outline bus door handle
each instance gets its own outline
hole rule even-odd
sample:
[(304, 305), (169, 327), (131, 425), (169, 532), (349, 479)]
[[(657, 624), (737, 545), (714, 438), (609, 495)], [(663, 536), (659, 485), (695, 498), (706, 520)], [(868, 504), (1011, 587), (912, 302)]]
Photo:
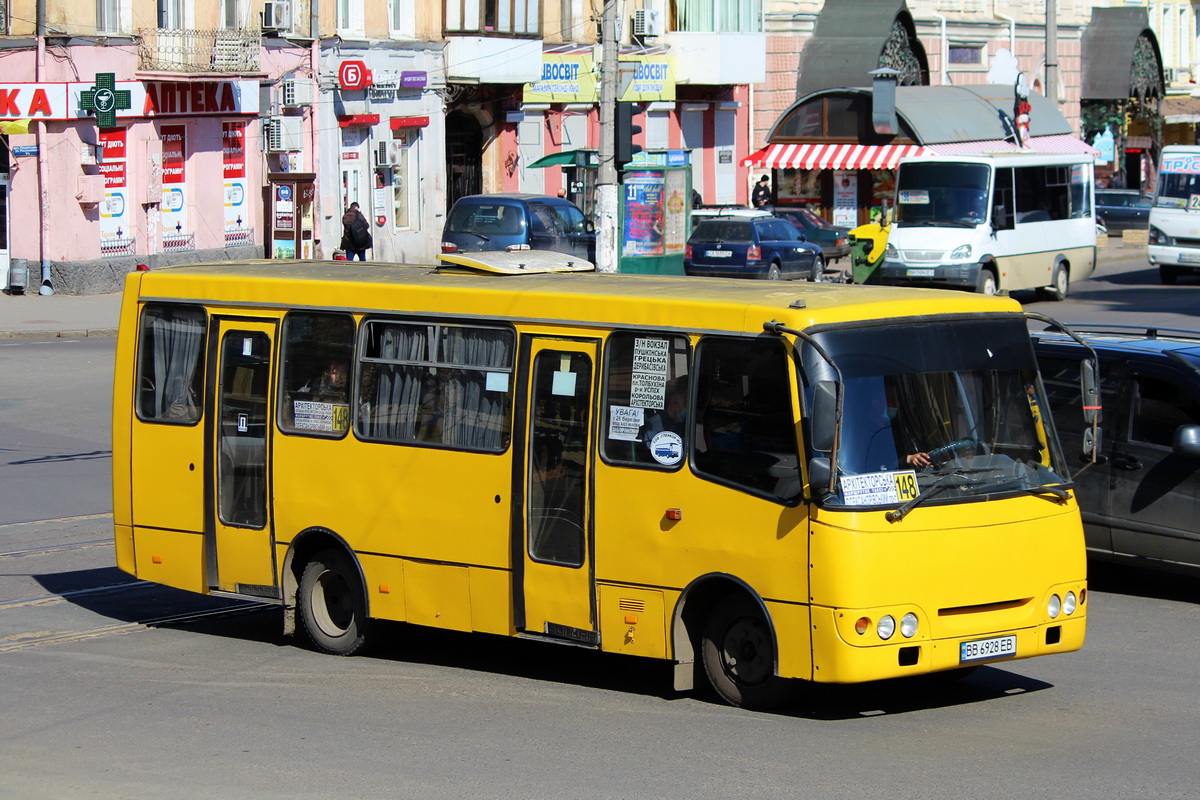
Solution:
[(1115, 454), (1110, 461), (1115, 468), (1130, 471), (1139, 470), (1143, 468), (1142, 462), (1133, 456), (1124, 454)]

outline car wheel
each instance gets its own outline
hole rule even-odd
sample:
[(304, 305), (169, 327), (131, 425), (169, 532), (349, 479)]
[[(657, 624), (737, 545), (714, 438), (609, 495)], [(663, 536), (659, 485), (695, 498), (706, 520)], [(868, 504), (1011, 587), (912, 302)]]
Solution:
[(1177, 267), (1165, 265), (1160, 265), (1159, 269), (1161, 282), (1165, 285), (1175, 285), (1180, 274), (1180, 271)]
[(782, 278), (779, 262), (776, 262), (771, 264), (767, 274), (764, 279), (776, 281), (783, 279)]
[(982, 269), (979, 274), (976, 287), (976, 292), (985, 295), (993, 295), (997, 294), (997, 284), (995, 274), (989, 269)]
[(814, 259), (810, 276), (810, 280), (813, 282), (820, 282), (824, 280), (825, 263), (824, 258), (820, 255), (816, 255)]

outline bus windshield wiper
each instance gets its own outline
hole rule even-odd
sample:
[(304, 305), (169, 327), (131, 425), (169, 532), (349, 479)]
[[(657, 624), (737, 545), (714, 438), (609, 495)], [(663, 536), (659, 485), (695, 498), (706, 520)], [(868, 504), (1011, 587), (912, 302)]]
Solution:
[(992, 471), (986, 468), (975, 468), (971, 469), (955, 468), (939, 477), (924, 491), (898, 508), (885, 514), (885, 519), (890, 522), (899, 522), (913, 509), (931, 497), (938, 494), (950, 485), (950, 480), (955, 477), (964, 478), (969, 474)]

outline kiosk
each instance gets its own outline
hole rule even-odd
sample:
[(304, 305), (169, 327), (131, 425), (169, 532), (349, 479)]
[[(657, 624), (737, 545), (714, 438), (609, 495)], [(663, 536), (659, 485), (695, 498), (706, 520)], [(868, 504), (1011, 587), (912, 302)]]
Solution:
[(685, 150), (641, 151), (622, 170), (622, 200), (619, 206), (621, 235), (620, 239), (619, 272), (630, 273), (683, 275), (685, 248), (690, 231), (691, 187), (690, 152)]
[(317, 257), (314, 238), (315, 173), (269, 173), (266, 191), (267, 247), (267, 257), (274, 259), (312, 259)]

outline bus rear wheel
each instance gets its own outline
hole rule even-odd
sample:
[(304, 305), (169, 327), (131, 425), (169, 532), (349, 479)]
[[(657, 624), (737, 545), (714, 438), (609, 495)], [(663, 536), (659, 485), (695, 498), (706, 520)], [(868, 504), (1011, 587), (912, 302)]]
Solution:
[(340, 550), (330, 549), (319, 552), (306, 566), (300, 580), (298, 603), (303, 626), (309, 639), (318, 650), (329, 654), (347, 656), (362, 652), (368, 644), (366, 604), (361, 584), (349, 558)]
[(1054, 267), (1050, 287), (1044, 291), (1044, 295), (1047, 299), (1055, 301), (1062, 301), (1066, 299), (1069, 291), (1069, 267), (1064, 263), (1060, 263)]
[(734, 594), (721, 601), (714, 609), (705, 623), (702, 638), (702, 659), (709, 682), (720, 697), (733, 706), (751, 709), (768, 709), (779, 705), (794, 695), (795, 683), (775, 675), (776, 652), (772, 632), (759, 606), (744, 594)]

